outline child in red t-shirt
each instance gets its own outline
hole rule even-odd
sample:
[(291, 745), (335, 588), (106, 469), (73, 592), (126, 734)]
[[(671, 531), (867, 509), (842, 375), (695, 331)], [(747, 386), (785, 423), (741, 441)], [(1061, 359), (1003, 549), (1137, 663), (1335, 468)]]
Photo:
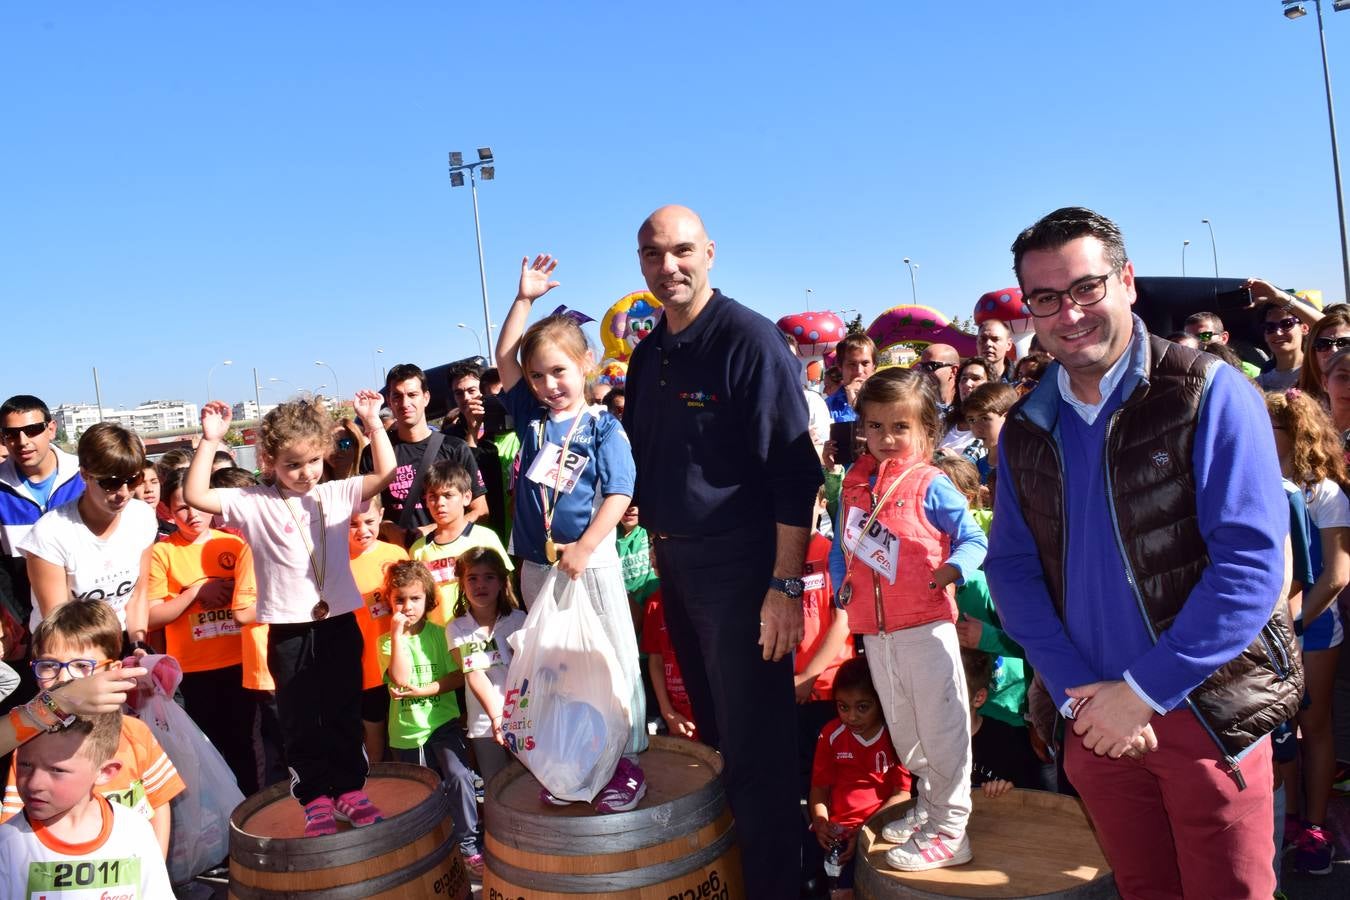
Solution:
[(841, 846), (840, 860), (844, 865), (836, 886), (841, 889), (852, 888), (852, 862), (860, 826), (878, 810), (905, 802), (911, 798), (911, 774), (901, 766), (886, 729), (879, 700), (865, 659), (852, 659), (839, 666), (833, 686), (838, 718), (828, 723), (820, 733), (814, 757), (810, 795), (811, 829), (821, 850), (828, 853), (835, 844)]
[(649, 674), (662, 716), (671, 735), (696, 739), (696, 728), (692, 709), (675, 653), (665, 624), (661, 592), (658, 587), (647, 599), (641, 634), (640, 651), (648, 655)]

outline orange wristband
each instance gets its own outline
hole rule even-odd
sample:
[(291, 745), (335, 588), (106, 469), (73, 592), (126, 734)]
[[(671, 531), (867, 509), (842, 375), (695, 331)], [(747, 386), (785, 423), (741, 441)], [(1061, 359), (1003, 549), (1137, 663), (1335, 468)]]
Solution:
[(19, 744), (23, 744), (37, 735), (43, 733), (43, 729), (34, 726), (24, 714), (24, 709), (21, 705), (10, 710), (8, 714), (8, 718), (15, 734), (16, 739)]

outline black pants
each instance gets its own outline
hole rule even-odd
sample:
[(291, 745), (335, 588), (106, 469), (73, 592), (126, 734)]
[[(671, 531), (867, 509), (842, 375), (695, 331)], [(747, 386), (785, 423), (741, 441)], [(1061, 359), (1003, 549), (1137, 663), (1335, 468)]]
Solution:
[(276, 696), (286, 757), (292, 776), (291, 794), (304, 805), (321, 796), (334, 797), (362, 787), (368, 770), (361, 719), (362, 636), (353, 614), (344, 614), (311, 623), (270, 625), (268, 635), (268, 666), (276, 687)]
[(240, 789), (246, 797), (257, 792), (257, 761), (253, 747), (253, 725), (257, 710), (256, 703), (242, 685), (242, 665), (236, 665), (208, 671), (184, 673), (180, 686), (188, 714), (219, 751), (235, 776)]
[(661, 579), (667, 625), (693, 709), (700, 739), (721, 751), (725, 761), (724, 781), (737, 826), (748, 898), (793, 898), (799, 893), (801, 840), (799, 823), (797, 729), (791, 654), (777, 663), (764, 661), (759, 643), (759, 613), (773, 569), (775, 527), (768, 522), (761, 530), (711, 538), (656, 538), (654, 543)]
[(247, 690), (258, 710), (257, 725), (253, 743), (254, 753), (258, 760), (259, 787), (269, 786), (288, 779), (280, 720), (274, 691), (254, 690)]

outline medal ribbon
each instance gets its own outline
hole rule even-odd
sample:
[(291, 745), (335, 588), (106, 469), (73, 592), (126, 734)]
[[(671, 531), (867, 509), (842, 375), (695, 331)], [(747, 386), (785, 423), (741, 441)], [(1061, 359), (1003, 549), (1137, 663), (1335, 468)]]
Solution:
[[(843, 546), (846, 564), (846, 569), (841, 588), (848, 584), (856, 554), (856, 547), (874, 524), (881, 511), (899, 485), (908, 474), (917, 468), (920, 464), (916, 463), (900, 473), (878, 501), (873, 493), (874, 503), (873, 509), (862, 528), (852, 550), (847, 545), (847, 540), (841, 541)], [(880, 479), (881, 472), (879, 467), (877, 478)]]
[(312, 615), (316, 620), (326, 616), (328, 610), (323, 597), (323, 592), (326, 570), (326, 566), (320, 563), (320, 558), (326, 562), (326, 529), (322, 501), (316, 497), (320, 524), (319, 553), (315, 554), (315, 547), (308, 534), (308, 529), (301, 524), (301, 520), (291, 502), (291, 498), (286, 498), (281, 492), (280, 488), (276, 487), (278, 495), (282, 498), (308, 553), (311, 571), (314, 577), (320, 601), (315, 607), (315, 611), (321, 611), (321, 615)]
[[(555, 481), (551, 495), (546, 492), (544, 484), (539, 486), (543, 511), (543, 520), (546, 540), (552, 542), (551, 527), (565, 471), (564, 463), (572, 441), (583, 418), (588, 415), (588, 410), (583, 406), (578, 412), (565, 438), (559, 458)], [(547, 427), (540, 427), (540, 439), (542, 444)]]

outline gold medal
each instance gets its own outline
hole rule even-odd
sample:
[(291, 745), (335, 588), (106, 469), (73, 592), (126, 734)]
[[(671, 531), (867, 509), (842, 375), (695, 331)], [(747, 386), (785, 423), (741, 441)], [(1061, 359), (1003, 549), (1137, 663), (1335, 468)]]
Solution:
[(546, 539), (544, 546), (544, 553), (547, 559), (550, 564), (557, 564), (559, 556), (555, 542), (550, 537)]
[(329, 605), (322, 599), (312, 607), (311, 616), (314, 621), (318, 621), (326, 618), (329, 613)]
[(850, 602), (852, 595), (852, 587), (851, 583), (847, 583), (842, 586), (838, 593), (839, 602), (842, 606), (846, 606)]

